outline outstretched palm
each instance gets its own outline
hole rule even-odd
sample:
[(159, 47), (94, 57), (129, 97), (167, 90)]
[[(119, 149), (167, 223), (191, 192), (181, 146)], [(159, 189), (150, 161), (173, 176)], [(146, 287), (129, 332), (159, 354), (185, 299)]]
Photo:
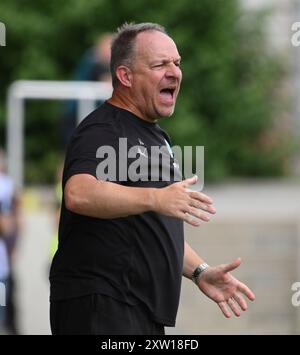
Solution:
[(255, 297), (252, 291), (244, 284), (231, 275), (229, 272), (237, 268), (241, 264), (241, 260), (240, 257), (231, 263), (208, 268), (200, 276), (198, 280), (198, 288), (207, 296), (217, 303), (224, 315), (228, 318), (232, 315), (228, 308), (228, 305), (237, 317), (241, 315), (240, 308), (244, 311), (247, 309), (247, 304), (242, 295), (246, 295), (248, 299), (253, 301)]

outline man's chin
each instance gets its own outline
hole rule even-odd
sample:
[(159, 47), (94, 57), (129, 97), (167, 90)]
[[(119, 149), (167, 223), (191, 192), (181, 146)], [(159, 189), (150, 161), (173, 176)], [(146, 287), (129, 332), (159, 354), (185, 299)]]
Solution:
[(167, 118), (172, 116), (174, 112), (175, 108), (176, 107), (172, 107), (172, 108), (162, 110), (157, 113), (159, 113), (159, 117), (163, 118)]

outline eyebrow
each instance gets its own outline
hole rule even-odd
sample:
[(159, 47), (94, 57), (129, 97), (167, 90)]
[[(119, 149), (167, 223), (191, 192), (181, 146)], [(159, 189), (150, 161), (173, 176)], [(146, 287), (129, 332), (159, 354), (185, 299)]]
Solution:
[(179, 57), (173, 60), (169, 58), (163, 57), (159, 59), (156, 59), (150, 62), (150, 65), (153, 65), (157, 63), (164, 63), (175, 62), (179, 62), (181, 61), (181, 57), (179, 55)]

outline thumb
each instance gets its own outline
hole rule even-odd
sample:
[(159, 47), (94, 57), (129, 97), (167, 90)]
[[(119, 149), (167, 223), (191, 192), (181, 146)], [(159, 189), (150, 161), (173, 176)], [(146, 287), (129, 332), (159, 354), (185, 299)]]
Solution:
[(240, 266), (241, 262), (241, 258), (238, 258), (236, 259), (230, 263), (224, 265), (223, 267), (223, 271), (226, 273), (231, 271), (235, 269)]
[(199, 176), (195, 175), (192, 177), (184, 180), (183, 183), (184, 187), (188, 187), (188, 186), (196, 184), (197, 180), (198, 182), (198, 177)]

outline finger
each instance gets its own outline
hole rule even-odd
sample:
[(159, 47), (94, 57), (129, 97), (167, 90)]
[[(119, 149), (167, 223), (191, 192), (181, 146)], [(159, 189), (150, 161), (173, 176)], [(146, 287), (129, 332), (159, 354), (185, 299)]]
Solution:
[(239, 308), (236, 302), (231, 298), (229, 298), (227, 302), (227, 303), (233, 312), (237, 317), (240, 317), (241, 313)]
[(189, 191), (189, 196), (194, 199), (198, 201), (203, 202), (208, 204), (212, 204), (213, 202), (213, 200), (207, 195), (201, 192), (197, 191)]
[(190, 206), (194, 207), (198, 209), (202, 209), (204, 211), (208, 212), (212, 214), (215, 214), (216, 212), (215, 208), (210, 205), (197, 201), (199, 200), (192, 199), (190, 203)]
[(184, 187), (188, 187), (188, 186), (196, 184), (198, 180), (198, 176), (196, 175), (194, 175), (194, 176), (183, 181), (182, 182)]
[(253, 292), (244, 284), (240, 282), (238, 287), (238, 291), (239, 291), (245, 295), (246, 295), (249, 300), (253, 301), (255, 300), (255, 296)]
[(181, 219), (185, 222), (191, 225), (196, 227), (200, 226), (200, 222), (199, 221), (192, 218), (189, 214), (184, 212), (180, 212), (178, 216)]
[(227, 307), (227, 306), (225, 302), (219, 302), (218, 305), (220, 308), (222, 312), (226, 318), (230, 318), (231, 316), (231, 314)]
[(236, 302), (240, 307), (243, 311), (246, 311), (248, 307), (246, 302), (242, 296), (238, 294), (235, 294), (232, 296)]
[(223, 266), (223, 271), (226, 273), (231, 271), (237, 268), (241, 263), (241, 258), (238, 258), (236, 259), (230, 263)]
[(208, 222), (210, 220), (209, 216), (208, 216), (202, 212), (199, 211), (199, 209), (196, 209), (192, 207), (190, 207), (187, 212), (192, 216), (193, 216), (206, 222)]

